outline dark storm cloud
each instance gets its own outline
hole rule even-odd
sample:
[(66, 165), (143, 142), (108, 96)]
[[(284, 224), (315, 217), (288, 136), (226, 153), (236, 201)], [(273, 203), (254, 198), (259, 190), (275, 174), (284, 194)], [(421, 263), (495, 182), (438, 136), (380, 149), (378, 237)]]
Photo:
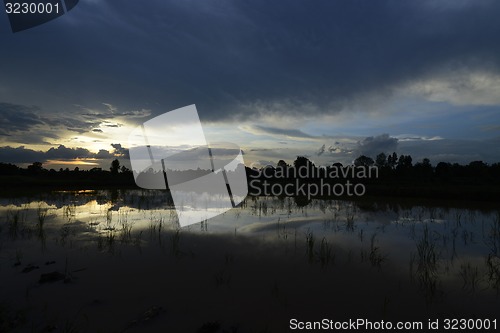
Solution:
[(17, 142), (28, 143), (42, 143), (44, 137), (56, 139), (60, 137), (52, 131), (51, 128), (60, 127), (79, 133), (84, 133), (88, 131), (93, 127), (98, 126), (100, 122), (84, 121), (80, 120), (76, 117), (66, 116), (66, 117), (46, 112), (43, 109), (36, 106), (29, 106), (7, 103), (0, 103), (0, 134), (4, 136), (16, 136)]
[(122, 117), (131, 118), (143, 118), (148, 117), (151, 113), (151, 111), (147, 109), (136, 110), (124, 111), (119, 110), (111, 104), (107, 103), (101, 103), (105, 106), (105, 110), (101, 109), (93, 110), (87, 108), (80, 105), (77, 106), (82, 109), (84, 113), (81, 113), (82, 117), (89, 119), (98, 119), (107, 120), (117, 118), (124, 118)]
[(5, 163), (32, 163), (37, 161), (41, 162), (45, 162), (49, 160), (66, 160), (87, 159), (91, 158), (98, 159), (107, 159), (126, 156), (128, 157), (128, 150), (122, 148), (120, 144), (113, 144), (114, 151), (110, 151), (102, 149), (97, 153), (94, 153), (84, 148), (70, 148), (60, 144), (57, 148), (51, 148), (46, 151), (38, 151), (21, 146), (16, 148), (8, 146), (0, 147), (0, 162)]
[(7, 103), (0, 103), (0, 123), (1, 125), (0, 132), (3, 135), (9, 135), (8, 132), (21, 131), (26, 131), (30, 130), (33, 126), (42, 125), (46, 123), (37, 113), (39, 110), (39, 108), (32, 106), (28, 106), (18, 105)]
[[(232, 118), (248, 118), (273, 113), (298, 116), (326, 112), (336, 112), (366, 98), (390, 95), (393, 88), (443, 72), (463, 69), (499, 72), (500, 1), (301, 1), (295, 0), (283, 1), (162, 1), (114, 1), (84, 2), (63, 18), (46, 25), (44, 35), (27, 32), (22, 37), (7, 38), (3, 53), (13, 66), (2, 71), (11, 88), (19, 90), (38, 87), (56, 93), (51, 103), (76, 103), (84, 105), (109, 101), (127, 109), (147, 108), (158, 114), (182, 106), (196, 103), (202, 120), (220, 120)], [(35, 52), (37, 56), (36, 64), (30, 63)]]
[(69, 148), (62, 145), (56, 148), (51, 148), (47, 151), (38, 151), (21, 146), (16, 148), (7, 146), (3, 147), (0, 147), (0, 161), (4, 163), (31, 163), (36, 161), (45, 162), (48, 160), (70, 160), (80, 158), (92, 158), (96, 156), (88, 150), (83, 148)]
[(109, 110), (99, 113), (92, 113), (78, 114), (74, 115), (70, 112), (63, 112), (55, 113), (40, 107), (6, 103), (0, 103), (0, 136), (7, 140), (13, 141), (24, 144), (31, 144), (48, 143), (44, 138), (56, 139), (60, 138), (58, 132), (63, 129), (81, 134), (89, 132), (100, 133), (104, 131), (98, 127), (113, 128), (123, 127), (122, 123), (115, 122), (116, 118), (124, 119), (135, 118), (142, 118), (146, 117), (150, 114), (150, 110), (127, 111)]
[(117, 156), (121, 156), (129, 158), (129, 150), (126, 148), (122, 147), (122, 145), (118, 143), (119, 144), (111, 144), (111, 145), (114, 149), (114, 154)]
[(305, 139), (311, 139), (316, 138), (302, 131), (297, 129), (281, 128), (267, 126), (255, 125), (246, 127), (246, 130), (255, 134), (262, 135), (284, 136), (288, 138)]
[(43, 152), (30, 149), (26, 148), (22, 146), (15, 148), (6, 146), (4, 147), (0, 147), (0, 161), (3, 163), (31, 163), (37, 161), (45, 161), (44, 154)]
[(383, 135), (367, 137), (363, 140), (358, 142), (357, 146), (355, 151), (357, 155), (361, 155), (374, 156), (380, 153), (388, 153), (396, 151), (398, 146), (398, 139), (390, 137), (388, 134), (381, 134)]

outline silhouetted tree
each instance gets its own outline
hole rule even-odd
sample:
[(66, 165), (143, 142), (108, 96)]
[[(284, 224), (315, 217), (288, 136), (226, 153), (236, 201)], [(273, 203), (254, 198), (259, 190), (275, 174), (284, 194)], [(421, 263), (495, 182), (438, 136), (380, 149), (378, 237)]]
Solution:
[(112, 174), (118, 174), (118, 173), (120, 169), (120, 161), (119, 163), (118, 159), (112, 160), (110, 170)]
[(305, 166), (309, 168), (312, 166), (313, 166), (313, 164), (307, 157), (303, 156), (297, 156), (296, 160), (294, 162), (294, 167), (298, 169), (299, 168)]
[(360, 156), (354, 160), (354, 165), (357, 166), (371, 166), (374, 164), (374, 160), (370, 157), (363, 155)]
[(446, 162), (439, 162), (436, 167), (435, 170), (435, 175), (440, 179), (444, 181), (448, 181), (450, 178), (450, 176), (451, 164)]
[(397, 164), (397, 168), (400, 169), (408, 169), (412, 167), (412, 157), (409, 155), (401, 155), (398, 160)]
[(20, 168), (15, 165), (9, 163), (9, 164), (4, 163), (0, 163), (0, 174), (5, 175), (10, 175), (17, 174), (20, 172)]
[(277, 164), (277, 168), (280, 168), (285, 169), (289, 166), (288, 165), (284, 160), (279, 160)]
[(381, 153), (377, 155), (376, 158), (375, 162), (378, 167), (383, 167), (387, 166), (387, 157), (385, 153)]
[(394, 153), (393, 151), (392, 155), (389, 155), (387, 161), (388, 161), (388, 165), (391, 169), (395, 169), (396, 166), (398, 161), (398, 157), (395, 151)]
[(42, 172), (43, 170), (42, 163), (40, 162), (34, 162), (34, 163), (28, 166), (27, 169), (30, 173), (37, 174)]
[(430, 180), (432, 177), (433, 173), (433, 169), (429, 159), (425, 157), (422, 161), (415, 164), (414, 169), (417, 177), (423, 180)]

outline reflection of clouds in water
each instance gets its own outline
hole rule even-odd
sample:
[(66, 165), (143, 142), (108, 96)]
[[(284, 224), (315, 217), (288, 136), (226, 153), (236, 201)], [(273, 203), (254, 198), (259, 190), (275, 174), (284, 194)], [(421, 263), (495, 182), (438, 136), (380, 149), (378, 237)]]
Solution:
[[(205, 232), (224, 235), (237, 234), (262, 237), (272, 241), (280, 237), (304, 242), (305, 234), (312, 231), (318, 244), (324, 237), (343, 248), (357, 251), (370, 248), (372, 236), (375, 245), (393, 261), (405, 264), (411, 254), (416, 252), (416, 245), (426, 228), (430, 229), (431, 240), (444, 258), (448, 259), (458, 255), (472, 259), (487, 255), (489, 250), (481, 235), (488, 235), (496, 217), (494, 210), (439, 207), (427, 207), (422, 205), (402, 204), (383, 202), (352, 202), (337, 200), (312, 200), (307, 206), (297, 207), (294, 198), (248, 197), (241, 207), (232, 209), (219, 216), (182, 229), (194, 233)], [(20, 211), (24, 213), (23, 220), (33, 226), (37, 219), (37, 210), (41, 207), (49, 209), (46, 224), (47, 232), (58, 233), (61, 227), (70, 227), (71, 233), (83, 235), (111, 227), (119, 230), (123, 223), (131, 225), (133, 232), (145, 231), (160, 224), (166, 229), (176, 229), (177, 214), (168, 203), (168, 193), (164, 191), (122, 190), (97, 190), (93, 191), (67, 191), (47, 193), (37, 197), (36, 202), (29, 198), (1, 199), (0, 204), (1, 221), (12, 219), (13, 212)], [(194, 209), (186, 200), (184, 209)], [(204, 207), (196, 207), (202, 215)]]
[(310, 224), (321, 223), (324, 221), (321, 217), (293, 217), (280, 220), (273, 219), (272, 221), (260, 222), (255, 222), (238, 229), (239, 232), (250, 233), (261, 233), (276, 232), (278, 228), (287, 228), (290, 230), (298, 229), (302, 228), (306, 226), (310, 226)]

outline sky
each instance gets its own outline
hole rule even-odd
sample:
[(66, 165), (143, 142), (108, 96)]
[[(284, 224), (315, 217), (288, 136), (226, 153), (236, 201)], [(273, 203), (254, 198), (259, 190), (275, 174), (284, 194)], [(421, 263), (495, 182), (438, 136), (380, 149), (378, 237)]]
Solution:
[(478, 159), (490, 164), (500, 160), (500, 2), (485, 0), (401, 1), (305, 1), (151, 0), (146, 1), (82, 0), (68, 13), (48, 23), (17, 33), (11, 31), (7, 15), (0, 13), (0, 162), (27, 165), (40, 160), (46, 169), (64, 167), (87, 169), (98, 166), (106, 168), (115, 157), (128, 166), (128, 136), (137, 126), (168, 111), (195, 104), (208, 142), (232, 141), (242, 148), (246, 165), (276, 164), (281, 158), (290, 163), (298, 156), (307, 156), (317, 164), (350, 163), (361, 154), (373, 157), (382, 152), (412, 155), (414, 163), (426, 157), (435, 165), (440, 161), (465, 164)]

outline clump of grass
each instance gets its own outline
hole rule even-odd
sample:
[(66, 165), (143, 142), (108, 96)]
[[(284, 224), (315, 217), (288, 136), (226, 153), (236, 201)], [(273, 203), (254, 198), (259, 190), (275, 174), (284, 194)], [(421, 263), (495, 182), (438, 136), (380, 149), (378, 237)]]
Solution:
[(438, 261), (438, 256), (436, 246), (430, 235), (427, 225), (425, 225), (422, 236), (417, 242), (417, 251), (416, 258), (412, 258), (417, 262), (416, 276), (420, 287), (423, 292), (427, 302), (432, 302), (435, 296), (437, 289), (438, 267), (437, 263)]
[(115, 244), (116, 238), (115, 231), (113, 230), (108, 230), (105, 235), (106, 236), (99, 235), (97, 238), (97, 244), (98, 250), (102, 252), (103, 251), (107, 250), (108, 252), (113, 253), (114, 251)]
[(125, 225), (122, 225), (121, 234), (121, 241), (122, 243), (126, 243), (130, 241), (132, 238), (131, 232), (132, 228), (133, 227), (129, 224)]
[(423, 232), (422, 238), (418, 240), (417, 244), (418, 266), (418, 270), (430, 270), (435, 271), (437, 267), (437, 256), (435, 243), (431, 240), (428, 227), (425, 225)]
[(497, 290), (497, 294), (500, 290), (500, 257), (497, 256), (493, 254), (489, 254), (486, 261), (486, 265), (488, 269), (488, 280), (489, 282), (491, 287)]
[(76, 205), (72, 204), (71, 205), (67, 205), (63, 207), (63, 216), (67, 219), (68, 223), (70, 223), (76, 215)]
[(8, 229), (8, 232), (11, 238), (16, 239), (18, 236), (23, 235), (29, 230), (25, 224), (26, 214), (27, 208), (23, 209), (17, 209), (13, 211), (9, 210), (6, 217)]
[(354, 221), (355, 219), (355, 211), (352, 209), (346, 209), (346, 224), (345, 224), (347, 232), (348, 231), (354, 231), (355, 227)]
[(208, 220), (206, 219), (204, 220), (202, 220), (200, 224), (200, 229), (203, 233), (204, 230), (205, 232), (208, 231)]
[(58, 239), (59, 245), (60, 243), (63, 247), (66, 245), (66, 241), (71, 232), (69, 226), (65, 225), (61, 228), (60, 233), (60, 238)]
[(462, 264), (460, 267), (459, 275), (462, 277), (463, 283), (462, 289), (467, 290), (471, 292), (475, 292), (476, 289), (479, 282), (479, 279), (478, 270), (477, 266), (472, 267), (470, 263), (466, 263), (468, 264)]
[(387, 256), (382, 255), (379, 247), (375, 246), (375, 242), (376, 234), (373, 234), (371, 238), (370, 249), (369, 260), (372, 265), (373, 266), (380, 267), (383, 261), (385, 261), (386, 257)]
[(132, 239), (132, 223), (131, 223), (127, 221), (122, 221), (121, 224), (121, 228), (120, 239), (122, 243), (126, 243), (131, 241)]
[(40, 205), (37, 210), (37, 224), (38, 228), (43, 228), (47, 215), (48, 209), (46, 208), (42, 208)]
[(490, 248), (491, 253), (496, 256), (500, 256), (500, 213), (499, 211), (497, 215), (495, 218), (492, 223), (486, 240), (487, 244)]
[(171, 237), (172, 247), (171, 249), (174, 256), (178, 256), (181, 254), (180, 247), (180, 229), (177, 229), (173, 234)]
[(115, 232), (113, 230), (109, 230), (111, 231), (108, 231), (105, 239), (107, 247), (109, 252), (113, 252), (116, 238)]
[(332, 254), (332, 247), (329, 243), (327, 239), (324, 237), (321, 242), (320, 247), (318, 254), (318, 259), (322, 268), (324, 268), (331, 262), (334, 257)]
[(40, 205), (37, 210), (37, 216), (36, 233), (37, 237), (43, 242), (45, 239), (45, 232), (44, 228), (45, 222), (47, 215), (48, 209), (46, 208), (42, 208)]
[(156, 218), (152, 215), (151, 214), (149, 228), (149, 232), (150, 240), (152, 240), (158, 230), (158, 236), (160, 237), (161, 230), (164, 223), (164, 218), (160, 216), (159, 218)]

